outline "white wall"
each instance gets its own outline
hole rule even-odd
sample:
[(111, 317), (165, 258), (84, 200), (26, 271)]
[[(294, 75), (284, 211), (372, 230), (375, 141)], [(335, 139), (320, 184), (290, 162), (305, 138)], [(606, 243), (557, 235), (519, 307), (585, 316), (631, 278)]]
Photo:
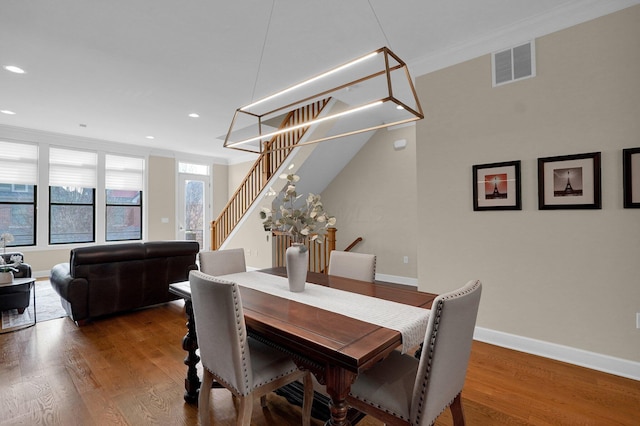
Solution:
[[(383, 129), (377, 131), (356, 156), (336, 177), (321, 195), (325, 209), (337, 218), (336, 248), (342, 251), (357, 238), (362, 236), (363, 240), (352, 250), (356, 252), (376, 254), (376, 271), (379, 278), (414, 285), (417, 274), (416, 246), (419, 235), (417, 211), (416, 188), (416, 170), (415, 155), (416, 151), (415, 126), (407, 126), (402, 128), (389, 130)], [(406, 140), (407, 144), (404, 149), (395, 151), (393, 144), (395, 140)], [(408, 263), (403, 263), (406, 255)]]

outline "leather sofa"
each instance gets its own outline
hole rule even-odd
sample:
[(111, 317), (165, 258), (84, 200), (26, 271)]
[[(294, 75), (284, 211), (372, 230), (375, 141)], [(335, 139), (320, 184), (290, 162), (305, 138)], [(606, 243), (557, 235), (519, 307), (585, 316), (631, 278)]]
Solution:
[(155, 241), (148, 242), (125, 243), (77, 248), (71, 250), (69, 263), (63, 263), (53, 266), (50, 275), (50, 282), (55, 291), (60, 295), (63, 308), (79, 326), (94, 318), (167, 302), (179, 298), (169, 292), (169, 285), (174, 282), (187, 281), (190, 270), (197, 270), (196, 258), (200, 245), (195, 241)]
[[(23, 286), (0, 286), (0, 311), (4, 311), (13, 309), (17, 309), (19, 314), (24, 313), (25, 309), (29, 306), (31, 298), (31, 286), (27, 285)], [(29, 264), (21, 263), (13, 268), (18, 270), (17, 272), (13, 272), (15, 278), (32, 278), (32, 269)], [(20, 252), (7, 252), (9, 253), (0, 254), (4, 259), (6, 264), (12, 263), (11, 258), (19, 255), (23, 262), (24, 262), (24, 255)]]

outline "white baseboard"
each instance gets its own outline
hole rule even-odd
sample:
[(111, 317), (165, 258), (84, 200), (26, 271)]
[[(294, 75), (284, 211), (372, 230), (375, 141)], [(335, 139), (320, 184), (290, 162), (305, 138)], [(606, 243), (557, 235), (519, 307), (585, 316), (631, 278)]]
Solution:
[(640, 363), (597, 353), (548, 342), (515, 335), (480, 327), (475, 327), (474, 339), (480, 341), (515, 350), (556, 360), (628, 378), (640, 381)]
[(393, 283), (417, 287), (417, 279), (399, 276), (391, 275), (376, 273), (375, 278), (378, 281)]
[(36, 278), (49, 278), (50, 274), (50, 270), (46, 270), (44, 271), (32, 271), (32, 276)]

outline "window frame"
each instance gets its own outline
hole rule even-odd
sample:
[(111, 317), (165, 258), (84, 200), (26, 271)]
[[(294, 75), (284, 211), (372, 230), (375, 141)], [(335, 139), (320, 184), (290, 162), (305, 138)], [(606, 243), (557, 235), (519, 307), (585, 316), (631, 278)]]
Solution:
[[(143, 219), (143, 190), (138, 190), (139, 203), (134, 205), (135, 204), (122, 204), (110, 203), (108, 202), (109, 198), (107, 194), (111, 189), (105, 188), (105, 233), (104, 237), (106, 242), (129, 241), (141, 241), (143, 238), (143, 230), (144, 226)], [(139, 207), (139, 220), (140, 224), (139, 237), (137, 238), (115, 239), (109, 239), (109, 234), (108, 230), (109, 222), (109, 218), (108, 213), (109, 207)]]
[[(33, 186), (33, 202), (13, 201), (0, 201), (0, 206), (15, 206), (24, 205), (33, 207), (33, 221), (32, 232), (33, 238), (31, 244), (15, 244), (15, 240), (12, 242), (6, 244), (6, 247), (30, 247), (37, 246), (37, 233), (38, 225), (37, 227), (38, 205), (38, 185), (19, 184), (25, 186)], [(13, 184), (6, 184), (12, 186), (12, 192), (24, 192), (22, 191), (14, 191), (13, 189), (15, 185)], [(15, 238), (15, 233), (9, 229), (6, 231), (14, 235)]]
[[(67, 203), (53, 202), (51, 195), (52, 188), (60, 186), (49, 186), (49, 198), (48, 221), (49, 224), (48, 229), (48, 244), (51, 245), (74, 244), (79, 244), (96, 243), (96, 188), (83, 188), (86, 189), (91, 189), (92, 193), (92, 203)], [(89, 241), (74, 241), (52, 242), (52, 206), (92, 206), (92, 218), (91, 222), (92, 228), (92, 239)]]

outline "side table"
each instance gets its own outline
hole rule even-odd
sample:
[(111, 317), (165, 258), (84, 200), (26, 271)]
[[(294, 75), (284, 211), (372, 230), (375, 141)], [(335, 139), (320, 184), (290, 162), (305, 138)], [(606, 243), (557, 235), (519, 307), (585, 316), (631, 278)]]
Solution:
[(26, 324), (19, 325), (1, 330), (2, 333), (18, 330), (34, 326), (37, 322), (36, 313), (36, 300), (35, 287), (36, 278), (32, 277), (27, 278), (16, 278), (10, 283), (0, 284), (0, 298), (13, 296), (17, 293), (25, 292), (32, 292), (33, 296), (33, 321)]

